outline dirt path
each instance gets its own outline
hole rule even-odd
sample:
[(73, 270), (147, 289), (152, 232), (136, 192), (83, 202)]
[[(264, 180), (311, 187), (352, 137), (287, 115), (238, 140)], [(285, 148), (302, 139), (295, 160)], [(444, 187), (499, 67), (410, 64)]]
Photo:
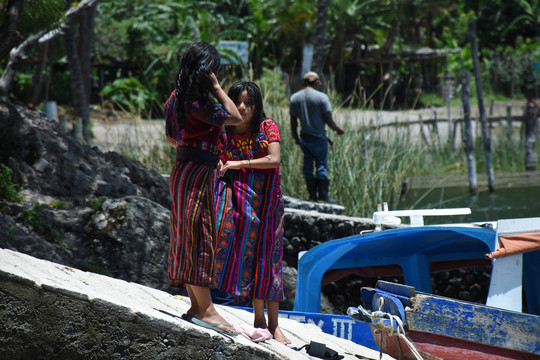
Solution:
[[(447, 141), (451, 128), (446, 120), (448, 116), (448, 111), (446, 107), (416, 110), (398, 111), (360, 110), (341, 109), (334, 112), (334, 117), (339, 124), (353, 128), (365, 128), (369, 126), (380, 127), (374, 131), (368, 136), (376, 136), (383, 141), (393, 141), (396, 137), (406, 142), (424, 142)], [(102, 151), (137, 152), (148, 154), (152, 147), (165, 144), (164, 120), (144, 120), (134, 115), (117, 113), (105, 113), (100, 110), (94, 109), (91, 114), (92, 120), (92, 131), (94, 135), (94, 145), (98, 146)], [(275, 119), (281, 127), (288, 126), (288, 109), (268, 109), (267, 113)], [(493, 116), (506, 116), (507, 102), (495, 102), (493, 108)], [(522, 115), (525, 100), (516, 100), (511, 103), (513, 115)], [(429, 120), (434, 118), (439, 119), (436, 127), (418, 124), (419, 120)], [(453, 107), (451, 111), (452, 118), (461, 117), (459, 107)], [(472, 118), (478, 119), (478, 106), (471, 106)], [(480, 134), (478, 120), (473, 123), (475, 133)], [(461, 142), (460, 131), (457, 130), (455, 142)], [(384, 126), (391, 123), (399, 123), (401, 126)], [(489, 103), (486, 112), (490, 114)], [(507, 126), (503, 121), (500, 126)], [(515, 122), (514, 126), (521, 126)]]

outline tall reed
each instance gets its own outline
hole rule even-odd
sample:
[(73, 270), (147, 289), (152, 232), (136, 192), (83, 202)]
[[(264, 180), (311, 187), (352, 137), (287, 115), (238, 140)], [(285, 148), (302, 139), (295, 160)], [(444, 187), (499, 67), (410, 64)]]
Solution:
[[(329, 134), (333, 142), (329, 149), (328, 169), (331, 180), (330, 185), (330, 192), (346, 210), (346, 214), (353, 216), (368, 217), (376, 208), (378, 203), (387, 202), (392, 206), (397, 205), (404, 181), (410, 168), (419, 157), (424, 149), (408, 146), (401, 141), (393, 141), (389, 143), (381, 138), (380, 134), (364, 128), (354, 126), (352, 119), (346, 119), (343, 125), (346, 134), (340, 136)], [(281, 169), (283, 191), (285, 195), (303, 198), (308, 198), (307, 191), (302, 171), (303, 155), (299, 146), (295, 144), (292, 137), (287, 109), (275, 108), (272, 114), (279, 127), (281, 136), (281, 156), (283, 165)]]

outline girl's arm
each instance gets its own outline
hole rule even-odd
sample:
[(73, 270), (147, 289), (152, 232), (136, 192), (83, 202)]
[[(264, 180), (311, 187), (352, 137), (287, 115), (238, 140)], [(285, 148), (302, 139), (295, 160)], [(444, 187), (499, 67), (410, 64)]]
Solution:
[(236, 106), (221, 87), (214, 73), (211, 73), (210, 76), (212, 80), (213, 86), (212, 93), (216, 98), (222, 105), (224, 109), (228, 112), (230, 116), (225, 119), (224, 125), (240, 125), (243, 121), (243, 120)]
[(166, 136), (166, 139), (168, 144), (173, 146), (176, 147), (178, 146), (178, 144), (176, 140), (169, 136)]
[(219, 176), (223, 176), (228, 169), (238, 170), (243, 168), (250, 169), (264, 169), (279, 168), (281, 163), (280, 158), (280, 143), (276, 141), (268, 145), (267, 155), (261, 158), (245, 160), (232, 161), (228, 161), (220, 168)]

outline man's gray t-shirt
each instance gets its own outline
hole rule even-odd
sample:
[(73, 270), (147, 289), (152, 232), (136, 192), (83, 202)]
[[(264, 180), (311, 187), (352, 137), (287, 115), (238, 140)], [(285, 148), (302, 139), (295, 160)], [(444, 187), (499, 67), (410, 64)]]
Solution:
[(290, 105), (290, 115), (293, 116), (299, 117), (301, 122), (301, 132), (300, 137), (315, 137), (325, 139), (327, 138), (325, 124), (323, 117), (323, 113), (329, 112), (333, 111), (327, 95), (317, 90), (310, 88), (306, 88), (295, 93), (291, 96)]

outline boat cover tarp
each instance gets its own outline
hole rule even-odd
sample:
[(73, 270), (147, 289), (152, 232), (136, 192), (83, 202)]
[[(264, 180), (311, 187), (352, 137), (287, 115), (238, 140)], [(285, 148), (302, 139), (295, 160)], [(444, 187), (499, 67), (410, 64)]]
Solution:
[(502, 258), (503, 257), (514, 254), (521, 254), (540, 249), (540, 232), (534, 232), (536, 233), (516, 234), (518, 235), (500, 236), (499, 239), (499, 247), (497, 250), (485, 255), (490, 259)]

